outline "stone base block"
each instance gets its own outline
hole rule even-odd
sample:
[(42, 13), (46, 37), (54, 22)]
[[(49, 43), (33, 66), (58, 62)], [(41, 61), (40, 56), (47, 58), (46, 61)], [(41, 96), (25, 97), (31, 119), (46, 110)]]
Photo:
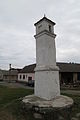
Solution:
[(35, 96), (37, 96), (44, 99), (49, 100), (53, 98), (55, 98), (55, 97), (60, 95), (60, 91), (59, 78), (59, 71), (57, 70), (53, 71), (50, 67), (50, 70), (47, 70), (43, 71), (45, 70), (41, 71), (41, 69), (39, 72), (39, 70), (35, 72)]
[(71, 120), (71, 113), (73, 102), (74, 101), (70, 98), (65, 96), (60, 95), (60, 96), (55, 98), (55, 99), (50, 100), (46, 100), (35, 96), (33, 95), (28, 96), (24, 97), (23, 101), (26, 111), (28, 111), (28, 114), (30, 111), (32, 118), (33, 116), (33, 120), (35, 119), (48, 120)]

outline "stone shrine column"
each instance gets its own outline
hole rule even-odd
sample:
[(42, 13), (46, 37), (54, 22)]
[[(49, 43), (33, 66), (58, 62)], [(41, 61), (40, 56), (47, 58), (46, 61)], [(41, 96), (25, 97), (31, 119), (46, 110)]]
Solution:
[(45, 120), (71, 120), (71, 111), (73, 103), (73, 100), (70, 98), (66, 96), (60, 95), (59, 75), (59, 69), (56, 65), (56, 54), (55, 43), (55, 39), (56, 35), (54, 33), (54, 27), (55, 23), (48, 19), (49, 18), (43, 17), (43, 18), (36, 23), (35, 22), (36, 30), (36, 36), (35, 34), (36, 42), (36, 60), (37, 64), (35, 70), (35, 92), (33, 95), (25, 96), (23, 99), (24, 106), (23, 104), (24, 111), (25, 109), (27, 113), (26, 119), (32, 119), (32, 117), (38, 120), (38, 119)]
[(34, 24), (36, 28), (36, 33), (35, 37), (36, 41), (36, 60), (35, 77), (35, 96), (46, 99), (47, 100), (49, 100), (58, 96), (60, 96), (60, 92), (59, 77), (59, 69), (56, 65), (56, 56), (55, 39), (56, 35), (54, 33), (54, 27), (55, 23), (47, 18), (45, 17), (44, 17), (36, 23)]

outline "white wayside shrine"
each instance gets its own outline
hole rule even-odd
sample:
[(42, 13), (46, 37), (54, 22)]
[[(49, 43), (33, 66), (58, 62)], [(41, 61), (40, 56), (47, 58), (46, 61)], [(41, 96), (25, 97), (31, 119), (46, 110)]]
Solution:
[[(35, 22), (36, 29), (36, 33), (35, 37), (36, 41), (36, 61), (35, 76), (35, 91), (33, 95), (29, 95), (24, 97), (22, 101), (25, 103), (23, 107), (24, 108), (25, 108), (24, 110), (28, 111), (26, 118), (27, 119), (33, 115), (33, 118), (37, 118), (43, 120), (71, 120), (71, 111), (73, 103), (73, 100), (70, 98), (66, 96), (60, 95), (59, 75), (59, 69), (56, 65), (56, 56), (55, 39), (56, 35), (54, 33), (54, 25), (56, 24), (44, 16), (42, 19), (40, 19), (36, 24)], [(29, 112), (30, 115), (28, 115)], [(26, 113), (25, 111), (24, 113)], [(30, 119), (32, 119), (31, 117)]]
[(43, 98), (47, 100), (49, 100), (53, 98), (55, 98), (55, 97), (60, 95), (60, 91), (59, 78), (59, 69), (56, 65), (56, 56), (55, 39), (56, 35), (54, 33), (54, 27), (55, 23), (48, 19), (49, 18), (44, 17), (43, 18), (36, 23), (35, 22), (36, 29), (36, 33), (35, 37), (36, 41), (36, 60), (35, 77), (35, 96), (37, 96), (41, 98)]

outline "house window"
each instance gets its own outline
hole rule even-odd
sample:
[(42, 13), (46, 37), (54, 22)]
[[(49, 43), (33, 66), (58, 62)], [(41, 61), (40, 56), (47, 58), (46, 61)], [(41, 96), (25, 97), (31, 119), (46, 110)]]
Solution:
[(20, 80), (22, 76), (20, 74)]
[(28, 80), (32, 80), (32, 77), (28, 77)]
[(51, 25), (49, 25), (49, 32), (51, 32)]
[(25, 75), (23, 75), (23, 79), (25, 79)]

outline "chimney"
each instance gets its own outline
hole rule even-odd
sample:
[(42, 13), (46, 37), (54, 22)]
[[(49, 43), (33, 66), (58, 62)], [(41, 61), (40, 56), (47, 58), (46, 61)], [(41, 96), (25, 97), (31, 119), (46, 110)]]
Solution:
[(9, 70), (11, 70), (11, 64), (9, 64)]

